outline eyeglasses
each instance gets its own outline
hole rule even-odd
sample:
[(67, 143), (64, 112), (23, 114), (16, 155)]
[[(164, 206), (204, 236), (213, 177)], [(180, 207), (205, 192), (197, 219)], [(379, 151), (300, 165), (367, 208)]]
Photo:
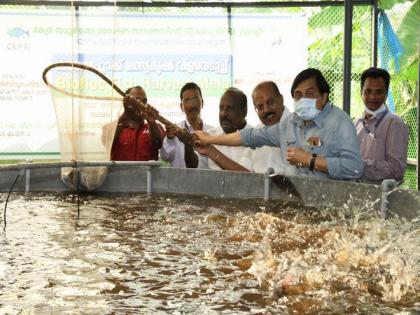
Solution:
[(320, 97), (320, 93), (319, 95), (315, 90), (308, 90), (310, 91), (306, 91), (303, 93), (299, 91), (295, 91), (294, 95), (293, 96), (294, 100), (298, 100), (302, 98), (312, 98), (312, 99)]
[(186, 98), (182, 100), (182, 104), (189, 104), (194, 103), (198, 103), (202, 100), (198, 97), (194, 97), (192, 98)]
[(277, 97), (270, 97), (263, 103), (258, 104), (255, 106), (255, 110), (256, 112), (260, 112), (263, 111), (265, 106), (266, 106), (271, 109), (275, 108), (276, 104), (276, 101)]
[(382, 96), (386, 94), (386, 90), (382, 89), (363, 89), (363, 95), (368, 96)]

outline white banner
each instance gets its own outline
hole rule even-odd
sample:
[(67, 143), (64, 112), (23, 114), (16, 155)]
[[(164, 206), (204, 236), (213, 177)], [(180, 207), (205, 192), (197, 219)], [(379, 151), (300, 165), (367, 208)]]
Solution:
[(179, 91), (183, 84), (194, 80), (202, 89), (204, 100), (203, 117), (207, 123), (217, 126), (219, 99), (225, 89), (232, 86), (242, 89), (248, 96), (248, 121), (254, 125), (259, 123), (250, 97), (253, 87), (262, 80), (274, 80), (285, 97), (286, 106), (291, 106), (290, 87), (296, 74), (307, 66), (307, 18), (303, 15), (232, 15), (231, 20), (232, 31), (229, 35), (227, 17), (222, 9), (204, 9), (201, 15), (178, 15), (166, 12), (153, 14), (114, 12), (115, 8), (83, 8), (75, 14), (74, 9), (28, 9), (20, 11), (0, 6), (0, 159), (57, 157), (59, 147), (54, 108), (49, 91), (41, 79), (42, 71), (51, 63), (72, 61), (90, 65), (103, 72), (123, 90), (136, 85), (143, 85), (148, 95), (149, 102), (157, 108), (163, 116), (176, 123), (184, 118), (179, 105)]

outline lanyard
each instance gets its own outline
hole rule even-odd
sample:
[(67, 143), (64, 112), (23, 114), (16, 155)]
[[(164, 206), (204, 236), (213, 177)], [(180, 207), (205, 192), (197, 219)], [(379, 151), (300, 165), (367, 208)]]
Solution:
[[(374, 126), (374, 130), (376, 130), (376, 129), (382, 121), (387, 114), (389, 110), (387, 108), (383, 113), (378, 119), (375, 125)], [(368, 127), (364, 118), (362, 121), (365, 131), (369, 134), (371, 133), (371, 131)]]

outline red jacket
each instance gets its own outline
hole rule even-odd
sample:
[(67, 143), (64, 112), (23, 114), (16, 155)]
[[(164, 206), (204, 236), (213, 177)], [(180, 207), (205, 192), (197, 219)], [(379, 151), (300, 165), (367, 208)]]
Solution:
[[(111, 151), (111, 160), (118, 161), (139, 161), (158, 160), (159, 148), (153, 147), (150, 136), (149, 127), (148, 123), (144, 123), (144, 125), (139, 129), (131, 128), (127, 126), (122, 129), (118, 139), (115, 140)], [(165, 134), (162, 127), (158, 124), (161, 134), (162, 140)]]

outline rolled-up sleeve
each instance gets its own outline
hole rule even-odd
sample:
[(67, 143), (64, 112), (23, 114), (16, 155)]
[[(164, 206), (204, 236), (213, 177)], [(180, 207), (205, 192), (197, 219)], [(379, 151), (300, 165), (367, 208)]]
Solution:
[(363, 173), (363, 164), (360, 153), (360, 147), (355, 128), (350, 120), (345, 120), (340, 123), (339, 129), (335, 131), (336, 133), (333, 143), (331, 145), (331, 151), (325, 157), (327, 165), (329, 176), (334, 179), (356, 179), (361, 177)]
[(165, 137), (163, 141), (162, 146), (160, 150), (161, 158), (166, 161), (171, 162), (175, 159), (176, 148), (177, 146), (177, 142), (175, 138), (171, 139)]
[(280, 147), (280, 135), (281, 123), (278, 123), (272, 126), (261, 128), (249, 128), (240, 130), (240, 134), (242, 145), (245, 146), (250, 147), (254, 149), (257, 147), (261, 147), (265, 145), (277, 147)]

